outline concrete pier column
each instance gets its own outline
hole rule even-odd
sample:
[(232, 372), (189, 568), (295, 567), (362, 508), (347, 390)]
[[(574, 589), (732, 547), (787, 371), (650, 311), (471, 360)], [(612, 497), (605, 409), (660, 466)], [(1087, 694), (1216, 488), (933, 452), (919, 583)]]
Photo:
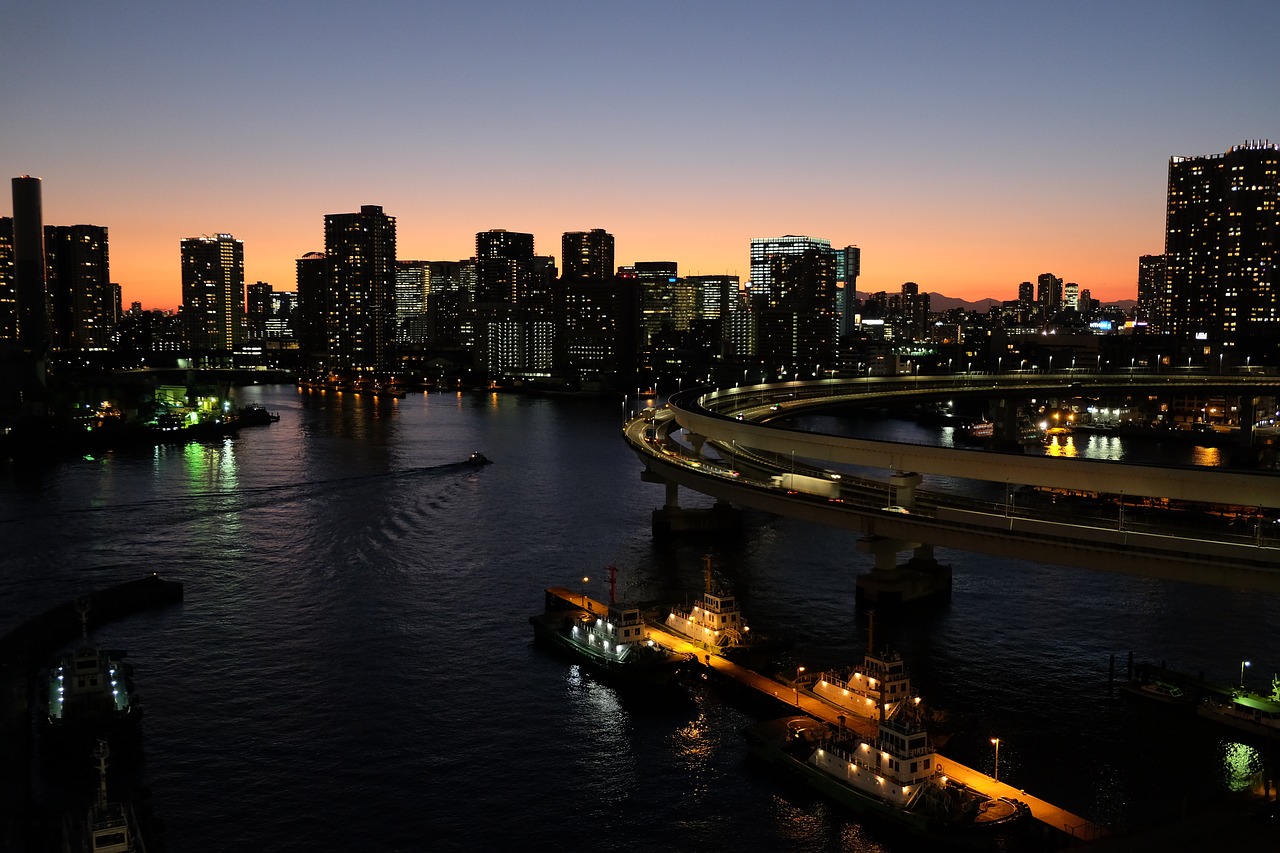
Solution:
[[(876, 606), (897, 606), (949, 597), (951, 589), (951, 570), (949, 566), (939, 564), (933, 556), (933, 546), (927, 543), (913, 542), (872, 535), (858, 541), (858, 551), (874, 555), (875, 565), (870, 572), (859, 574), (856, 580), (856, 594), (859, 607)], [(905, 564), (898, 564), (898, 553), (911, 550), (913, 554)]]
[(691, 433), (686, 433), (686, 437), (690, 444), (696, 456), (702, 457), (703, 447), (706, 441), (706, 436), (689, 432)]
[(922, 480), (922, 476), (918, 473), (897, 471), (890, 477), (889, 482), (894, 491), (896, 505), (908, 508), (915, 507), (915, 492)]
[(666, 497), (664, 509), (669, 510), (680, 510), (678, 486), (675, 482), (668, 482), (665, 484), (666, 492)]

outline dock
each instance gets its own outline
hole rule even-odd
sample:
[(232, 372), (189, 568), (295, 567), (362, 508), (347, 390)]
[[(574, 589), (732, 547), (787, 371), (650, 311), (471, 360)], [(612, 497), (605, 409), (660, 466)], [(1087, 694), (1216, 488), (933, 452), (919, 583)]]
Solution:
[[(693, 654), (697, 661), (719, 677), (750, 689), (833, 726), (842, 726), (874, 738), (879, 726), (873, 721), (844, 713), (802, 686), (781, 681), (743, 666), (701, 645), (690, 642), (650, 625), (650, 636), (657, 642), (679, 651)], [(1111, 835), (1106, 828), (944, 756), (939, 755), (939, 769), (952, 778), (988, 796), (1016, 799), (1027, 805), (1034, 819), (1046, 827), (1062, 833), (1079, 842), (1091, 842)]]

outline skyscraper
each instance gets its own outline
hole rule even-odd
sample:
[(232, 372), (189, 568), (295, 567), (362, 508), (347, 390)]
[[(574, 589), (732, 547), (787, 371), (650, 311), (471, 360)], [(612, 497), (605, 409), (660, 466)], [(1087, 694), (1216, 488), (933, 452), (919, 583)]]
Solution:
[(28, 176), (12, 178), (13, 216), (12, 250), (13, 254), (13, 285), (15, 301), (18, 341), (25, 350), (42, 351), (49, 346), (52, 338), (50, 303), (47, 282), (47, 273), (42, 206), (41, 179)]
[(330, 366), (328, 357), (330, 316), (327, 260), (323, 252), (309, 252), (296, 260), (296, 275), (297, 309), (294, 319), (294, 331), (303, 364), (312, 369), (326, 369)]
[(231, 352), (243, 340), (244, 312), (244, 244), (229, 234), (222, 233), (213, 237), (203, 236), (181, 240), (182, 311), (184, 334), (187, 346), (194, 351)]
[(1140, 255), (1137, 285), (1137, 317), (1151, 323), (1163, 316), (1163, 302), (1165, 279), (1165, 256), (1161, 255)]
[(396, 221), (376, 205), (363, 205), (358, 213), (330, 214), (325, 217), (325, 250), (328, 278), (328, 366), (339, 369), (384, 371), (392, 368), (395, 324)]
[(115, 291), (110, 281), (107, 227), (89, 225), (45, 226), (45, 239), (54, 349), (69, 351), (108, 350), (117, 317)]
[(13, 258), (13, 220), (9, 217), (0, 217), (0, 341), (18, 341), (17, 322), (17, 307), (14, 281)]
[(772, 258), (783, 255), (797, 255), (809, 250), (822, 249), (830, 251), (831, 245), (829, 240), (812, 238), (805, 236), (787, 235), (782, 237), (768, 238), (752, 238), (750, 245), (750, 290), (753, 302), (762, 301), (767, 304), (773, 297), (772, 290), (772, 274), (770, 264)]
[(580, 280), (606, 281), (614, 277), (614, 236), (600, 228), (584, 232), (565, 232), (562, 236), (562, 276), (565, 281)]
[(271, 315), (273, 287), (268, 283), (259, 281), (246, 286), (246, 326), (248, 339), (261, 341), (267, 338), (266, 332), (267, 322)]
[(1280, 336), (1280, 280), (1277, 265), (1280, 248), (1280, 147), (1267, 141), (1252, 141), (1231, 148), (1223, 154), (1197, 157), (1173, 157), (1169, 160), (1165, 256), (1165, 284), (1159, 312), (1158, 331), (1185, 336), (1199, 336), (1236, 345), (1248, 339), (1273, 342)]

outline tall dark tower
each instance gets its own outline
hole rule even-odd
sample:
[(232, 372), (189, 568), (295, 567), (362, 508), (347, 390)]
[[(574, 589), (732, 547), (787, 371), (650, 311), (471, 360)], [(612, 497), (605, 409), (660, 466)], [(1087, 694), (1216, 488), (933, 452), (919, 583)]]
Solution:
[(328, 263), (330, 327), (328, 344), (331, 366), (345, 369), (386, 371), (392, 369), (395, 326), (396, 242), (396, 221), (376, 205), (363, 205), (359, 213), (333, 214), (325, 216), (325, 252)]
[(298, 342), (302, 363), (311, 368), (326, 368), (331, 366), (328, 360), (328, 324), (329, 316), (327, 274), (327, 261), (323, 252), (309, 252), (296, 260), (296, 289), (298, 301), (295, 322), (295, 336)]
[(14, 278), (19, 342), (24, 349), (42, 351), (50, 345), (52, 335), (42, 208), (41, 179), (28, 176), (12, 178), (13, 212), (13, 252)]

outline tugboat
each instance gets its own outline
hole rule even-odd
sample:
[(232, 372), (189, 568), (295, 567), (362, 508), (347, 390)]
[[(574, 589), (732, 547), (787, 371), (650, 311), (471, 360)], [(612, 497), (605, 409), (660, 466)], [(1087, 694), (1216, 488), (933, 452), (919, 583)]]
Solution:
[(753, 653), (764, 653), (780, 648), (780, 644), (752, 636), (734, 596), (712, 590), (711, 555), (705, 555), (705, 588), (703, 594), (690, 606), (672, 605), (661, 627), (711, 652), (726, 656), (741, 656)]
[(919, 698), (897, 704), (894, 713), (881, 718), (875, 737), (863, 737), (846, 728), (835, 732), (827, 725), (807, 716), (792, 716), (760, 723), (743, 730), (753, 757), (800, 779), (825, 797), (857, 814), (882, 817), (900, 826), (910, 834), (941, 843), (983, 847), (999, 845), (1003, 831), (1024, 822), (1031, 810), (1021, 801), (987, 796), (946, 776), (918, 711)]
[(99, 783), (96, 797), (88, 813), (86, 823), (87, 843), (84, 849), (93, 853), (146, 853), (146, 847), (142, 840), (137, 820), (131, 805), (108, 796), (106, 768), (109, 751), (106, 741), (100, 741), (94, 753), (98, 761)]
[(45, 719), (52, 730), (73, 736), (84, 736), (94, 740), (136, 720), (138, 715), (129, 668), (123, 661), (124, 654), (101, 649), (89, 639), (87, 624), (89, 601), (85, 599), (76, 603), (81, 618), (82, 638), (72, 652), (56, 660), (50, 668), (45, 697)]
[(886, 650), (874, 652), (874, 614), (868, 612), (868, 643), (862, 664), (845, 670), (829, 670), (815, 674), (810, 687), (812, 693), (837, 708), (868, 720), (878, 720), (882, 712), (891, 717), (897, 713), (900, 704), (917, 698), (911, 689), (910, 678), (900, 654)]
[(564, 588), (554, 587), (546, 589), (544, 613), (529, 617), (537, 638), (567, 652), (590, 666), (597, 672), (621, 682), (658, 686), (667, 686), (675, 673), (691, 660), (690, 655), (677, 652), (657, 643), (648, 633), (639, 606), (616, 603), (616, 566), (607, 567), (610, 574), (610, 602), (607, 607), (589, 598), (585, 592), (576, 593)]

